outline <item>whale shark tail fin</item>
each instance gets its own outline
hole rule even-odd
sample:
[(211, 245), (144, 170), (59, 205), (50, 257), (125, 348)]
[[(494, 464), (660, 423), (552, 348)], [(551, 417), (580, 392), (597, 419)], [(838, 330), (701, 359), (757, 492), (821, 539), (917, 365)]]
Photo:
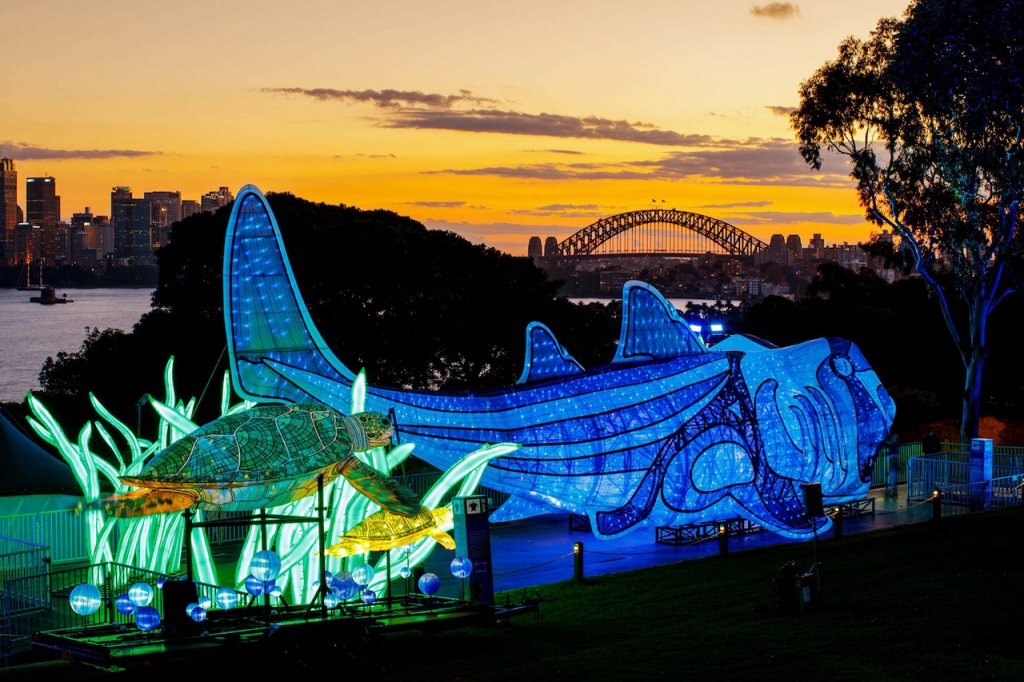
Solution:
[(229, 220), (225, 243), (223, 293), (232, 381), (236, 392), (246, 399), (259, 402), (309, 402), (312, 396), (306, 383), (293, 380), (293, 375), (314, 376), (338, 389), (350, 386), (356, 377), (329, 349), (312, 321), (296, 284), (276, 220), (265, 196), (254, 185), (247, 185), (239, 191)]

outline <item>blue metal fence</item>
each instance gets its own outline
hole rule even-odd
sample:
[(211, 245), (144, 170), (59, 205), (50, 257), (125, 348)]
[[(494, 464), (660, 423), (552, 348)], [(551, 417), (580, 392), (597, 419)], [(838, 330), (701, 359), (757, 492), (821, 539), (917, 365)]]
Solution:
[[(164, 617), (163, 592), (155, 587), (159, 578), (176, 579), (171, 576), (114, 562), (49, 570), (45, 565), (34, 572), (9, 577), (5, 572), (1, 585), (2, 619), (5, 636), (1, 638), (5, 663), (10, 655), (31, 647), (31, 637), (34, 632), (115, 623), (134, 627), (134, 617), (120, 613), (116, 608), (116, 600), (119, 595), (126, 594), (134, 583), (144, 582), (153, 587), (153, 599), (150, 604)], [(74, 613), (70, 606), (70, 592), (78, 585), (87, 582), (99, 588), (101, 599), (100, 607), (94, 614), (84, 617)], [(218, 586), (197, 582), (198, 594), (214, 600)], [(239, 603), (243, 603), (246, 595), (238, 592)]]

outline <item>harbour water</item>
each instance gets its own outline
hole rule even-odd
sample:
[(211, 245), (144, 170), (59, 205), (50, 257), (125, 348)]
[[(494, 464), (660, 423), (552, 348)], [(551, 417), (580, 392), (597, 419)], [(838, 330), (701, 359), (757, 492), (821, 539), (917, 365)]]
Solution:
[[(27, 292), (0, 288), (0, 401), (22, 401), (27, 392), (38, 387), (38, 374), (47, 357), (55, 357), (59, 351), (76, 352), (85, 338), (87, 327), (131, 329), (143, 314), (149, 310), (152, 289), (69, 289), (58, 294), (66, 293), (75, 302), (64, 305), (41, 305), (28, 300), (39, 292)], [(683, 311), (688, 302), (714, 304), (712, 300), (694, 299), (668, 299), (672, 305)], [(581, 298), (571, 300), (584, 303), (595, 302), (607, 303), (614, 299)]]
[(55, 357), (59, 351), (74, 352), (79, 349), (85, 337), (87, 327), (103, 329), (111, 327), (129, 331), (142, 315), (149, 310), (152, 289), (72, 289), (59, 291), (58, 295), (66, 294), (75, 302), (62, 305), (42, 305), (28, 301), (39, 292), (28, 292), (11, 289), (0, 289), (0, 401), (22, 401), (28, 391), (38, 387), (38, 374), (47, 357)]
[[(685, 312), (687, 303), (692, 303), (698, 306), (706, 303), (709, 307), (713, 307), (717, 301), (713, 299), (668, 298), (666, 300), (677, 309)], [(613, 301), (622, 301), (620, 296), (615, 298), (570, 298), (569, 300), (575, 303), (600, 303), (607, 304)], [(738, 308), (742, 300), (737, 299), (735, 300), (728, 300), (724, 302), (731, 303)]]

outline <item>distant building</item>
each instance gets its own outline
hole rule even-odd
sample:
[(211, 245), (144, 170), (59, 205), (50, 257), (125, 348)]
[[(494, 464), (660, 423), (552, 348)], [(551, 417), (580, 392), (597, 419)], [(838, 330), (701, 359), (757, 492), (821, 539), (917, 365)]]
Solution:
[(24, 220), (18, 216), (19, 208), (17, 204), (17, 173), (13, 159), (5, 158), (0, 158), (0, 266), (14, 259), (14, 230)]
[(143, 197), (150, 202), (151, 206), (152, 245), (154, 249), (166, 245), (171, 225), (181, 220), (182, 207), (181, 192), (159, 191), (157, 192), (146, 192)]
[(560, 250), (558, 244), (558, 240), (553, 235), (546, 238), (544, 246), (544, 257), (559, 256), (560, 254)]
[(531, 258), (543, 257), (543, 249), (541, 240), (539, 236), (533, 236), (529, 238), (528, 255)]
[(219, 208), (229, 204), (234, 200), (234, 198), (228, 187), (220, 187), (217, 191), (208, 193), (201, 197), (201, 211), (207, 211), (214, 212)]
[(202, 211), (200, 203), (193, 200), (181, 200), (181, 219), (187, 218)]
[(113, 221), (117, 214), (117, 203), (120, 201), (132, 199), (132, 192), (130, 187), (118, 186), (112, 187), (111, 198), (110, 216)]
[(9, 260), (11, 265), (24, 265), (31, 264), (33, 260), (37, 260), (40, 248), (42, 228), (35, 227), (28, 223), (21, 223), (14, 229), (13, 248), (13, 258)]
[(114, 258), (135, 265), (151, 263), (151, 204), (146, 199), (120, 199), (116, 203)]
[(56, 192), (56, 183), (53, 177), (43, 177), (27, 178), (26, 183), (26, 222), (41, 229), (41, 239), (38, 257), (43, 259), (48, 266), (56, 264), (58, 247), (57, 240), (57, 227), (60, 220), (60, 199)]
[(102, 259), (102, 233), (99, 222), (106, 223), (106, 216), (93, 216), (89, 207), (85, 207), (83, 212), (72, 213), (70, 226), (68, 262), (77, 263), (87, 267), (92, 267), (97, 261)]
[(626, 282), (632, 279), (632, 275), (629, 271), (617, 270), (602, 270), (599, 274), (599, 290), (603, 293), (620, 293)]
[(810, 241), (809, 246), (813, 254), (812, 258), (818, 260), (824, 258), (825, 243), (820, 233), (815, 233)]

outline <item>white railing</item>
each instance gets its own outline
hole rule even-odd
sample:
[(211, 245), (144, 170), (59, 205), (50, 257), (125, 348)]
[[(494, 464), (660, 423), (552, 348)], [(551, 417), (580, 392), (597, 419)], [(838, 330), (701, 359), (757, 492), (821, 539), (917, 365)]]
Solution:
[(27, 542), (48, 546), (50, 550), (50, 558), (53, 563), (58, 564), (89, 560), (89, 551), (85, 521), (85, 515), (79, 513), (74, 509), (68, 509), (0, 517), (0, 535), (18, 539)]

